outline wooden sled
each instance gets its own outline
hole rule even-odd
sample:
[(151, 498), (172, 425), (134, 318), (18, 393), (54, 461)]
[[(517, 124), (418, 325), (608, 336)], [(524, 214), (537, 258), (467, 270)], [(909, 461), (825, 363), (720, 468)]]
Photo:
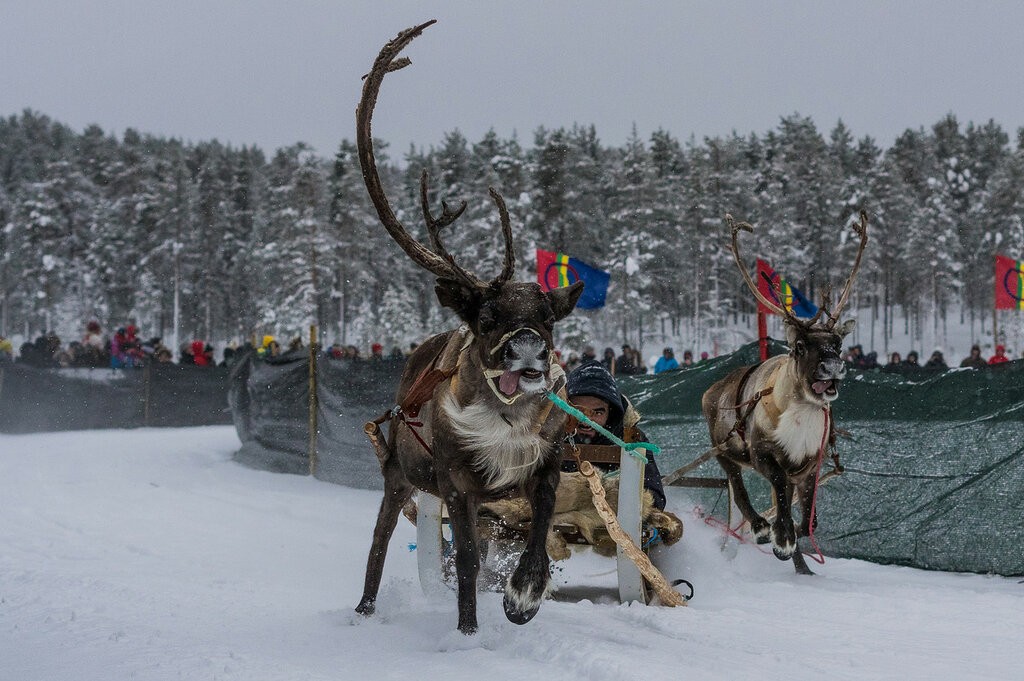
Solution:
[[(620, 463), (620, 477), (617, 520), (637, 546), (643, 546), (642, 527), (642, 499), (645, 463), (618, 446), (578, 445), (581, 458), (592, 463)], [(437, 497), (420, 491), (417, 502), (418, 506), (416, 527), (417, 539), (416, 549), (419, 579), (424, 590), (429, 593), (445, 590), (442, 566), (444, 539), (441, 531), (448, 520), (442, 502)], [(618, 547), (615, 554), (619, 601), (623, 603), (633, 602), (650, 603), (651, 595), (638, 568)], [(574, 525), (555, 525), (554, 531), (565, 536), (567, 543), (574, 545), (585, 545), (586, 541)], [(563, 449), (563, 458), (575, 461), (567, 444)], [(522, 533), (523, 528), (508, 528), (511, 532)]]

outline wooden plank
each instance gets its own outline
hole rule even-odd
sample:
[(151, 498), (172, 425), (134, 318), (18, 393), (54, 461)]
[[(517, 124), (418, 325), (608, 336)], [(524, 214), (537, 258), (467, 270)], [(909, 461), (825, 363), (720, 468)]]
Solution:
[[(645, 466), (642, 460), (630, 455), (625, 449), (620, 449), (620, 476), (617, 519), (622, 528), (637, 546), (642, 546), (642, 535), (641, 516), (644, 473)], [(620, 601), (624, 603), (635, 601), (647, 604), (647, 596), (642, 575), (637, 567), (623, 551), (621, 547), (617, 547), (616, 555), (619, 593)], [(646, 455), (646, 451), (641, 449), (637, 452)]]
[(422, 590), (428, 594), (436, 594), (444, 591), (441, 562), (442, 548), (441, 522), (442, 514), (442, 504), (439, 498), (420, 490), (417, 499), (417, 520), (416, 529), (417, 545), (416, 549), (418, 573)]
[[(581, 457), (581, 459), (593, 463), (619, 463), (621, 456), (621, 450), (618, 446), (612, 445), (578, 445)], [(567, 444), (563, 444), (562, 449), (563, 460), (575, 461), (571, 446)]]
[(728, 480), (725, 478), (698, 478), (682, 477), (663, 484), (666, 486), (676, 486), (694, 488), (701, 488), (724, 489), (728, 488)]
[(717, 447), (712, 447), (692, 462), (679, 468), (672, 472), (662, 477), (663, 485), (673, 485), (675, 480), (682, 478), (708, 460), (720, 453)]

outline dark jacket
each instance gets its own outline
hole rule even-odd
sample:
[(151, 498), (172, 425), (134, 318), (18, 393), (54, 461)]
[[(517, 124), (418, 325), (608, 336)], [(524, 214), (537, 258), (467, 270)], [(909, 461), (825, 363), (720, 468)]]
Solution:
[[(583, 364), (569, 375), (567, 381), (567, 393), (570, 399), (579, 396), (592, 396), (603, 400), (609, 404), (609, 414), (605, 428), (619, 438), (623, 438), (626, 423), (635, 427), (638, 415), (626, 397), (621, 394), (611, 374), (601, 363), (592, 361)], [(659, 509), (664, 509), (666, 500), (659, 470), (652, 453), (647, 451), (648, 462), (645, 468), (644, 487), (652, 493), (655, 506)], [(610, 445), (615, 444), (597, 432), (593, 438), (582, 439), (577, 435), (576, 440), (577, 444)], [(562, 471), (573, 472), (577, 470), (576, 462), (565, 461), (562, 465)], [(619, 469), (616, 464), (596, 464), (595, 467), (607, 472)], [(647, 441), (647, 436), (637, 428), (637, 437), (642, 441)]]

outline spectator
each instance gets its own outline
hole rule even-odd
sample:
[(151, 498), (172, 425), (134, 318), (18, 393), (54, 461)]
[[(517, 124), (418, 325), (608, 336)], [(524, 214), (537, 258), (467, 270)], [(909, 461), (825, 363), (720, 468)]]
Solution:
[(709, 353), (706, 351), (702, 351), (700, 355), (700, 362), (704, 362), (708, 360), (709, 360)]
[(97, 321), (92, 321), (87, 324), (87, 333), (83, 338), (81, 354), (79, 356), (79, 361), (83, 366), (98, 367), (102, 367), (109, 364), (109, 359), (106, 355), (105, 346), (105, 342), (102, 336), (102, 329), (100, 325)]
[(417, 349), (418, 345), (417, 343), (413, 342), (411, 342), (409, 346), (409, 353), (407, 354), (411, 355)]
[(210, 354), (207, 354), (206, 347), (202, 341), (193, 341), (191, 344), (191, 354), (193, 358), (193, 362), (197, 366), (207, 367), (212, 365)]
[(565, 370), (567, 374), (570, 373), (579, 367), (582, 363), (580, 358), (578, 354), (574, 351), (570, 351), (568, 360), (566, 364)]
[(371, 355), (369, 359), (374, 360), (383, 360), (383, 348), (382, 344), (378, 343), (373, 343), (371, 347)]
[(882, 370), (888, 373), (899, 373), (902, 368), (902, 360), (901, 355), (897, 352), (893, 352), (890, 356), (887, 365)]
[(988, 361), (989, 366), (1008, 362), (1009, 360), (1005, 353), (1005, 345), (996, 345), (995, 349), (995, 353)]
[(847, 353), (844, 354), (844, 360), (856, 367), (863, 353), (861, 345), (854, 345), (849, 347)]
[(959, 366), (962, 368), (970, 368), (974, 369), (983, 368), (988, 365), (981, 355), (981, 348), (976, 344), (971, 347), (969, 356), (963, 359)]
[(640, 350), (636, 349), (632, 350), (633, 356), (633, 360), (634, 374), (647, 374), (648, 369), (642, 357)]
[(924, 368), (934, 370), (945, 371), (949, 368), (944, 359), (943, 354), (940, 349), (936, 349), (926, 363)]
[(920, 368), (919, 361), (918, 353), (915, 351), (910, 351), (905, 359), (902, 364), (902, 367), (906, 369), (916, 369)]
[(855, 367), (861, 370), (869, 370), (878, 368), (877, 354), (874, 350), (866, 354), (863, 354), (859, 357)]
[(392, 349), (389, 355), (389, 359), (398, 360), (404, 360), (404, 355), (400, 347), (396, 345)]
[(658, 374), (668, 370), (678, 369), (679, 367), (678, 361), (674, 357), (673, 348), (667, 347), (663, 349), (663, 354), (661, 358), (659, 358), (654, 368), (654, 373)]
[(111, 341), (110, 356), (110, 367), (114, 369), (131, 367), (131, 358), (128, 353), (130, 346), (128, 339), (126, 328), (122, 327), (117, 329)]
[(4, 336), (0, 336), (0, 363), (8, 363), (13, 361), (13, 346), (10, 340), (6, 339)]
[[(612, 375), (599, 362), (587, 362), (568, 375), (566, 388), (570, 404), (582, 411), (593, 421), (621, 439), (627, 426), (634, 429), (640, 417), (626, 397), (621, 394)], [(651, 453), (647, 452), (648, 463), (645, 468), (644, 487), (651, 492), (656, 508), (664, 509), (666, 500), (659, 470)], [(610, 445), (614, 444), (591, 427), (580, 423), (576, 430), (575, 441), (580, 444)], [(618, 469), (618, 464), (595, 464), (595, 468), (607, 472)], [(562, 462), (562, 470), (568, 472), (577, 471), (576, 462)], [(636, 436), (639, 441), (647, 441), (647, 436), (637, 428)]]
[(153, 354), (153, 361), (157, 363), (171, 363), (173, 359), (173, 355), (171, 350), (165, 346), (159, 345), (155, 350)]
[(596, 349), (592, 346), (586, 346), (583, 355), (581, 359), (581, 363), (585, 363), (589, 361), (596, 361)]
[(295, 336), (289, 343), (288, 352), (291, 352), (301, 350), (304, 348), (303, 340), (301, 336)]
[(230, 367), (235, 361), (237, 353), (236, 342), (231, 342), (223, 349), (223, 358), (220, 367)]
[(693, 366), (694, 363), (693, 358), (693, 353), (689, 350), (684, 351), (682, 366), (685, 367)]
[(179, 364), (183, 366), (194, 366), (196, 363), (191, 344), (187, 342), (181, 344), (179, 351), (180, 355)]
[(622, 347), (622, 353), (619, 357), (615, 359), (615, 374), (622, 375), (631, 375), (638, 373), (634, 364), (634, 359), (631, 345), (625, 344)]
[(347, 357), (351, 359), (358, 360), (362, 359), (359, 350), (356, 346), (350, 345), (347, 349)]
[(616, 362), (613, 348), (609, 347), (605, 347), (603, 354), (603, 357), (600, 363), (614, 376), (616, 373)]

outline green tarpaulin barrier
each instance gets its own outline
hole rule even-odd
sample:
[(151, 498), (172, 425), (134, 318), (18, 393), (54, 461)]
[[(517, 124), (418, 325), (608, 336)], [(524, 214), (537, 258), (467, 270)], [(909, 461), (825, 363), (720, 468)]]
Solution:
[[(838, 451), (847, 472), (822, 486), (818, 499), (819, 527), (814, 536), (824, 554), (935, 569), (1019, 575), (1024, 572), (1024, 360), (993, 367), (933, 372), (918, 370), (904, 374), (850, 370), (833, 408), (836, 426), (850, 432), (850, 438), (839, 438)], [(658, 460), (664, 474), (696, 458), (710, 446), (707, 428), (700, 410), (700, 398), (707, 387), (736, 368), (758, 361), (756, 343), (727, 356), (689, 368), (656, 375), (624, 378), (619, 383), (645, 417), (642, 423), (651, 439), (666, 450)], [(690, 490), (686, 492), (707, 512), (723, 517), (728, 500), (720, 490)], [(756, 508), (771, 506), (767, 485), (754, 473), (746, 474)], [(722, 478), (721, 468), (712, 459), (690, 475)], [(772, 353), (785, 352), (785, 346), (773, 342)]]

